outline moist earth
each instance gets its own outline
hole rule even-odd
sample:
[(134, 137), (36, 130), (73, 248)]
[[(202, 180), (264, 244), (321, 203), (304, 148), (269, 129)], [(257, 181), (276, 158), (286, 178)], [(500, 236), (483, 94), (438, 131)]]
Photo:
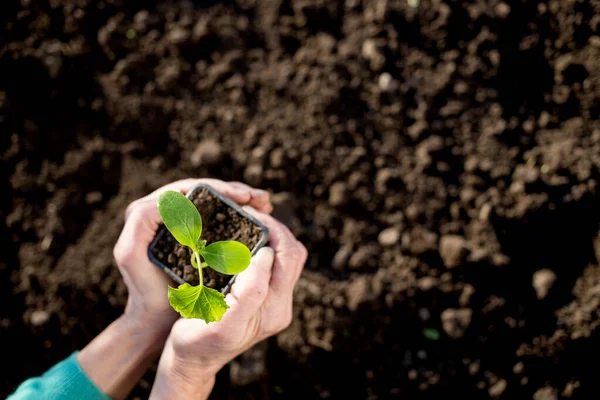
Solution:
[[(251, 250), (257, 245), (262, 236), (261, 228), (227, 205), (205, 188), (199, 188), (193, 192), (189, 198), (196, 206), (201, 215), (203, 226), (201, 239), (207, 241), (207, 245), (220, 241), (233, 240), (243, 243)], [(152, 249), (152, 254), (163, 264), (188, 283), (194, 286), (199, 285), (199, 274), (197, 269), (193, 268), (190, 261), (191, 251), (186, 247), (178, 243), (170, 232), (164, 229), (156, 244)], [(203, 268), (203, 285), (220, 291), (228, 284), (232, 276), (222, 274), (210, 268)]]
[[(169, 181), (192, 176), (242, 181), (272, 191), (275, 213), (308, 248), (310, 256), (295, 292), (293, 322), (289, 329), (251, 349), (219, 374), (213, 398), (455, 398), (597, 398), (597, 357), (600, 317), (600, 193), (600, 68), (600, 1), (442, 0), (276, 0), (174, 1), (104, 0), (0, 1), (0, 241), (0, 353), (7, 368), (0, 379), (0, 396), (84, 346), (122, 312), (128, 294), (111, 255), (128, 204)], [(138, 384), (131, 398), (147, 398), (152, 382), (152, 371)]]

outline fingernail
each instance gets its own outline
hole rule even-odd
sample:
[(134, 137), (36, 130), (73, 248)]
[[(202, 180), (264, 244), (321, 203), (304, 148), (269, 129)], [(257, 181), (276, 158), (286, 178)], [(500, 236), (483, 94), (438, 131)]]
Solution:
[(252, 260), (255, 265), (261, 265), (269, 269), (272, 267), (274, 260), (274, 251), (271, 247), (265, 246), (260, 249), (253, 258)]
[(251, 206), (249, 205), (246, 205), (242, 206), (242, 209), (250, 213), (257, 212), (257, 210)]

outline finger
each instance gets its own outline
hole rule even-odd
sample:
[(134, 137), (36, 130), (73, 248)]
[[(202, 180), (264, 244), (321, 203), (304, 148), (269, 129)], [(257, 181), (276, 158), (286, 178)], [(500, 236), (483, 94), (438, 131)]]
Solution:
[(243, 272), (238, 275), (235, 282), (232, 287), (230, 294), (236, 305), (232, 311), (250, 317), (256, 313), (263, 303), (267, 296), (269, 289), (269, 285), (271, 278), (271, 273), (274, 261), (274, 252), (272, 248), (268, 247), (262, 247), (252, 259), (250, 266)]
[(121, 235), (132, 239), (131, 243), (144, 243), (145, 245), (149, 245), (153, 239), (159, 227), (162, 222), (155, 199), (148, 199), (137, 203), (135, 207), (131, 209), (127, 218)]
[(261, 212), (266, 213), (272, 213), (273, 207), (270, 201), (270, 196), (269, 192), (261, 189), (255, 188), (241, 182), (229, 182), (229, 184), (239, 189), (249, 190), (251, 194), (251, 199), (248, 204), (256, 209)]
[(265, 213), (263, 213), (249, 206), (244, 206), (243, 209), (263, 223), (265, 224), (269, 231), (269, 243), (276, 253), (280, 252), (292, 246), (296, 240), (294, 236), (288, 228), (273, 217)]
[(228, 183), (220, 180), (207, 178), (197, 179), (190, 178), (168, 184), (154, 191), (148, 195), (132, 202), (127, 208), (125, 212), (125, 221), (128, 218), (133, 208), (135, 208), (137, 204), (152, 199), (156, 200), (164, 191), (171, 190), (178, 191), (185, 195), (192, 188), (200, 183), (204, 183), (209, 185), (219, 193), (231, 199), (242, 206), (251, 202), (252, 196), (250, 189), (245, 189), (239, 186), (235, 187)]
[(307, 252), (304, 246), (299, 242), (295, 238), (288, 228), (269, 215), (258, 212), (250, 207), (244, 207), (245, 210), (265, 224), (269, 230), (269, 245), (275, 250), (275, 260), (271, 276), (270, 288), (277, 296), (292, 292), (296, 281), (298, 280), (307, 257)]

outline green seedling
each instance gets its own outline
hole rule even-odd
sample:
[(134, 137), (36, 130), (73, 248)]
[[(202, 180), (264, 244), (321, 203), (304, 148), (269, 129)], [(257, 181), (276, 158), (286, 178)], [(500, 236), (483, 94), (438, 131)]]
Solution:
[(199, 283), (198, 287), (185, 283), (176, 288), (168, 287), (168, 298), (171, 306), (185, 318), (196, 318), (201, 319), (208, 323), (219, 321), (229, 307), (224, 300), (224, 296), (221, 292), (204, 286), (202, 270), (209, 267), (223, 274), (232, 275), (242, 272), (249, 266), (251, 258), (251, 251), (243, 244), (236, 241), (221, 241), (207, 245), (207, 240), (200, 240), (202, 229), (202, 219), (195, 205), (186, 197), (179, 192), (171, 191), (166, 191), (158, 198), (158, 211), (166, 227), (177, 241), (191, 250), (190, 264), (199, 271)]
[(430, 340), (436, 341), (440, 339), (440, 333), (436, 329), (430, 328), (424, 328), (422, 332), (425, 338), (429, 339)]

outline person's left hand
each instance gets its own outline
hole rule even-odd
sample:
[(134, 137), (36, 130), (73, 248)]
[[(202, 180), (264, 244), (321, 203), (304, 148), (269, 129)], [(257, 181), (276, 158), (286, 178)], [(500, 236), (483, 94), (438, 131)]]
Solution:
[(262, 247), (252, 259), (250, 267), (238, 275), (229, 293), (225, 299), (230, 308), (219, 322), (209, 324), (199, 319), (179, 319), (172, 328), (161, 357), (150, 399), (197, 399), (208, 398), (214, 384), (216, 374), (225, 364), (258, 342), (285, 329), (292, 321), (293, 294), (295, 285), (298, 281), (307, 258), (307, 250), (293, 235), (288, 228), (272, 217), (248, 207), (246, 210), (266, 225), (269, 231), (269, 247)]
[(148, 247), (153, 239), (162, 221), (157, 209), (157, 200), (160, 194), (167, 190), (181, 191), (184, 195), (193, 187), (200, 183), (207, 183), (217, 191), (241, 205), (249, 205), (263, 212), (270, 213), (272, 209), (268, 192), (254, 188), (239, 182), (226, 182), (214, 179), (185, 179), (163, 186), (152, 193), (131, 203), (125, 213), (125, 224), (121, 234), (114, 248), (114, 256), (129, 293), (125, 316), (135, 325), (142, 327), (145, 331), (165, 335), (176, 320), (178, 315), (171, 307), (168, 300), (167, 287), (173, 282), (148, 259)]

